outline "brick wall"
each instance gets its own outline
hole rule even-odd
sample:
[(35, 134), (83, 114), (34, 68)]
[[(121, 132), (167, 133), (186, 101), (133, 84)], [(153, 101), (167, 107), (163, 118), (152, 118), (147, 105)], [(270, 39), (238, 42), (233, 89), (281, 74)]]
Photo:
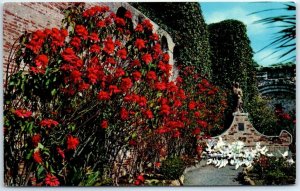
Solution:
[[(6, 78), (6, 71), (9, 63), (10, 51), (14, 43), (25, 31), (30, 32), (40, 29), (58, 27), (60, 27), (63, 17), (62, 10), (66, 8), (73, 3), (38, 3), (34, 2), (30, 3), (26, 3), (5, 3), (3, 10), (3, 64), (4, 82)], [(118, 8), (122, 6), (133, 13), (133, 23), (135, 26), (140, 17), (146, 18), (143, 14), (131, 6), (127, 3), (123, 2), (106, 3), (102, 2), (103, 3), (85, 3), (86, 8), (96, 5), (108, 5), (113, 12), (117, 12)], [(165, 35), (167, 42), (168, 52), (170, 56), (170, 64), (174, 63), (173, 62), (173, 49), (175, 45), (172, 40), (171, 36), (167, 32), (163, 30), (156, 24), (153, 21), (154, 29), (161, 37)], [(10, 62), (10, 69), (14, 62)]]
[(277, 152), (277, 150), (283, 151), (288, 150), (289, 150), (289, 146), (292, 142), (292, 138), (291, 134), (284, 130), (281, 132), (279, 136), (267, 136), (258, 132), (253, 126), (249, 120), (248, 117), (248, 113), (236, 113), (235, 112), (233, 121), (229, 129), (222, 134), (212, 138), (216, 140), (221, 136), (223, 140), (229, 143), (240, 140), (244, 142), (246, 147), (255, 147), (256, 143), (259, 142), (261, 143), (261, 146), (267, 146), (270, 152)]

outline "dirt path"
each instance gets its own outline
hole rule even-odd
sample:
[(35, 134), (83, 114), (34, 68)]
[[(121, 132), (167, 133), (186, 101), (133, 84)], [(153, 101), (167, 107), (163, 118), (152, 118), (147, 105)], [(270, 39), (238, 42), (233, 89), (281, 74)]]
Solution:
[(236, 179), (238, 175), (238, 173), (242, 171), (241, 167), (237, 170), (234, 169), (234, 166), (227, 166), (223, 168), (219, 169), (211, 165), (205, 165), (206, 161), (202, 161), (198, 166), (200, 166), (194, 169), (188, 170), (185, 175), (184, 185), (187, 186), (211, 186), (215, 185), (220, 186), (229, 186), (242, 185)]

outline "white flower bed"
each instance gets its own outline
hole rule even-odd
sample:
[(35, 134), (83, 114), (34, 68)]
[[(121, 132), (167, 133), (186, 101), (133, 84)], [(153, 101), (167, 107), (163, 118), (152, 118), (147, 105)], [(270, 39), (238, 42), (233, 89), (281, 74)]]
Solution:
[[(270, 157), (275, 156), (271, 153), (268, 153), (268, 150), (265, 145), (263, 148), (258, 141), (255, 148), (245, 148), (245, 143), (241, 141), (237, 141), (232, 143), (228, 143), (224, 142), (220, 136), (219, 139), (217, 143), (213, 141), (208, 141), (206, 151), (204, 151), (204, 155), (208, 156), (207, 157), (207, 164), (211, 164), (216, 166), (215, 167), (221, 168), (226, 166), (228, 164), (235, 166), (235, 169), (238, 169), (240, 166), (251, 167), (255, 159), (257, 159), (261, 156), (264, 155), (268, 157)], [(287, 159), (288, 155), (288, 151), (287, 151), (283, 153), (279, 152), (283, 158), (286, 158), (288, 163), (293, 164), (294, 162), (292, 158)]]

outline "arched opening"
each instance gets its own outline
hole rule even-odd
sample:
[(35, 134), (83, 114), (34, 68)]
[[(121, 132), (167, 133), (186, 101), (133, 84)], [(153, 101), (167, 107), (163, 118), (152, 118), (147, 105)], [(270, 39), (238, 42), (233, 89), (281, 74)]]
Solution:
[(165, 52), (169, 50), (168, 45), (168, 44), (167, 40), (165, 36), (163, 36), (161, 40), (161, 47), (163, 52)]
[(179, 63), (178, 64), (179, 60), (179, 50), (178, 46), (175, 46), (173, 52), (173, 57), (174, 65), (178, 65)]
[(127, 10), (123, 7), (122, 6), (118, 8), (116, 15), (119, 17), (124, 18), (124, 16)]

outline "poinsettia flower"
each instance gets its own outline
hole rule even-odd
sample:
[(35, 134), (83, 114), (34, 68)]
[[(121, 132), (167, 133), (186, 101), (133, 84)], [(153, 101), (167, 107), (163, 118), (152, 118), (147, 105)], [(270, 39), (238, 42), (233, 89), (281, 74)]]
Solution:
[(41, 126), (44, 127), (50, 128), (53, 127), (57, 126), (59, 123), (56, 121), (52, 119), (43, 119), (40, 123)]
[(15, 115), (21, 118), (27, 118), (31, 116), (32, 114), (32, 112), (24, 109), (17, 109), (19, 110), (15, 110), (14, 113)]
[(70, 135), (69, 137), (68, 135), (67, 142), (67, 149), (72, 150), (76, 150), (76, 149), (79, 144), (79, 139), (76, 137), (74, 137)]
[(47, 174), (44, 180), (46, 185), (51, 186), (59, 186), (60, 184), (60, 183), (57, 177), (52, 174)]

